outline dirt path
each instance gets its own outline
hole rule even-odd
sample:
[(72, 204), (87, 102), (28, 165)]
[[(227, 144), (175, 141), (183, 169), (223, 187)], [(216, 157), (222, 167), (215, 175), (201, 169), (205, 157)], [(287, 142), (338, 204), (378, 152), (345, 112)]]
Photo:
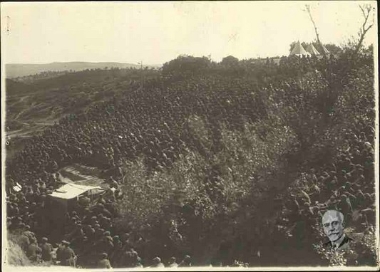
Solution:
[(25, 112), (29, 110), (33, 107), (35, 106), (36, 102), (32, 102), (32, 105), (28, 106), (30, 107), (26, 107), (17, 114), (14, 118), (14, 120), (18, 120), (21, 115)]
[(22, 138), (30, 137), (36, 132), (40, 131), (46, 128), (46, 127), (54, 125), (59, 120), (57, 119), (53, 119), (49, 120), (47, 119), (43, 119), (41, 120), (33, 121), (32, 124), (24, 121), (17, 121), (19, 122), (23, 125), (22, 129), (10, 131), (6, 132), (7, 137), (11, 138), (18, 137), (24, 137)]
[(23, 102), (25, 99), (29, 97), (29, 95), (28, 95), (21, 97), (19, 101), (19, 102)]

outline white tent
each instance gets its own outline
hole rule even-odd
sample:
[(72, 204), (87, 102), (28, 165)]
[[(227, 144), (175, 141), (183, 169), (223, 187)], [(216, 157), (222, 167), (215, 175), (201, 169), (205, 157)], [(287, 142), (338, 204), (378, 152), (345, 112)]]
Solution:
[(299, 41), (295, 44), (295, 45), (291, 52), (290, 51), (290, 56), (294, 55), (304, 57), (312, 55), (306, 51), (303, 47)]
[(322, 47), (323, 51), (327, 54), (331, 54), (330, 53), (324, 45), (322, 45)]
[(322, 45), (322, 49), (326, 55), (327, 56), (329, 57), (331, 53), (330, 53), (329, 49), (328, 51), (326, 47)]
[(312, 55), (316, 56), (320, 55), (320, 54), (313, 45), (314, 44), (309, 44), (307, 48), (306, 47), (306, 51)]

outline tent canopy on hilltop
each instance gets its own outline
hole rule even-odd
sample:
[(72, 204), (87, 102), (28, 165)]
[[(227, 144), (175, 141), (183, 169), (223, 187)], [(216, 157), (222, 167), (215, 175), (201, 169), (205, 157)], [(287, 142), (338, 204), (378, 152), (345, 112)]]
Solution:
[(313, 44), (309, 44), (306, 49), (306, 51), (312, 55), (316, 56), (320, 55), (320, 54), (316, 48), (315, 48)]
[(299, 41), (295, 44), (295, 45), (291, 52), (289, 56), (292, 56), (293, 55), (305, 57), (310, 56), (310, 53), (305, 50)]

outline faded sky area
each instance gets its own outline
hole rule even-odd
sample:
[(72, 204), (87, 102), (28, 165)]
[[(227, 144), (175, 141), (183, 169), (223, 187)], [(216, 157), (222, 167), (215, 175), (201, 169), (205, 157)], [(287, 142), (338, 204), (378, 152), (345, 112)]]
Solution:
[[(145, 64), (162, 64), (173, 59), (182, 54), (197, 56), (211, 56), (211, 60), (218, 61), (229, 55), (242, 59), (288, 55), (290, 42), (297, 41), (312, 42), (315, 38), (314, 28), (305, 10), (305, 3), (310, 5), (323, 43), (334, 43), (339, 45), (348, 41), (352, 36), (356, 37), (363, 20), (359, 5), (366, 2), (286, 2), (159, 2), (127, 2), (99, 3), (95, 2), (47, 3), (1, 3), (2, 35), (2, 57), (4, 63), (46, 63), (58, 61), (120, 62), (137, 63), (141, 61)], [(369, 31), (365, 45), (376, 42), (376, 21), (374, 27)]]

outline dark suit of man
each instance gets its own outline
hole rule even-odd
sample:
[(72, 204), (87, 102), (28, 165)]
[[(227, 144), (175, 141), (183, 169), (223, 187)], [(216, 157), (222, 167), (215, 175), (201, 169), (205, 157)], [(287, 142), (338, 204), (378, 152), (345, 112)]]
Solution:
[(331, 249), (338, 250), (344, 250), (349, 249), (350, 242), (354, 240), (352, 239), (346, 235), (345, 235), (342, 241), (339, 245), (335, 244), (334, 244), (330, 241), (323, 243), (324, 247)]

